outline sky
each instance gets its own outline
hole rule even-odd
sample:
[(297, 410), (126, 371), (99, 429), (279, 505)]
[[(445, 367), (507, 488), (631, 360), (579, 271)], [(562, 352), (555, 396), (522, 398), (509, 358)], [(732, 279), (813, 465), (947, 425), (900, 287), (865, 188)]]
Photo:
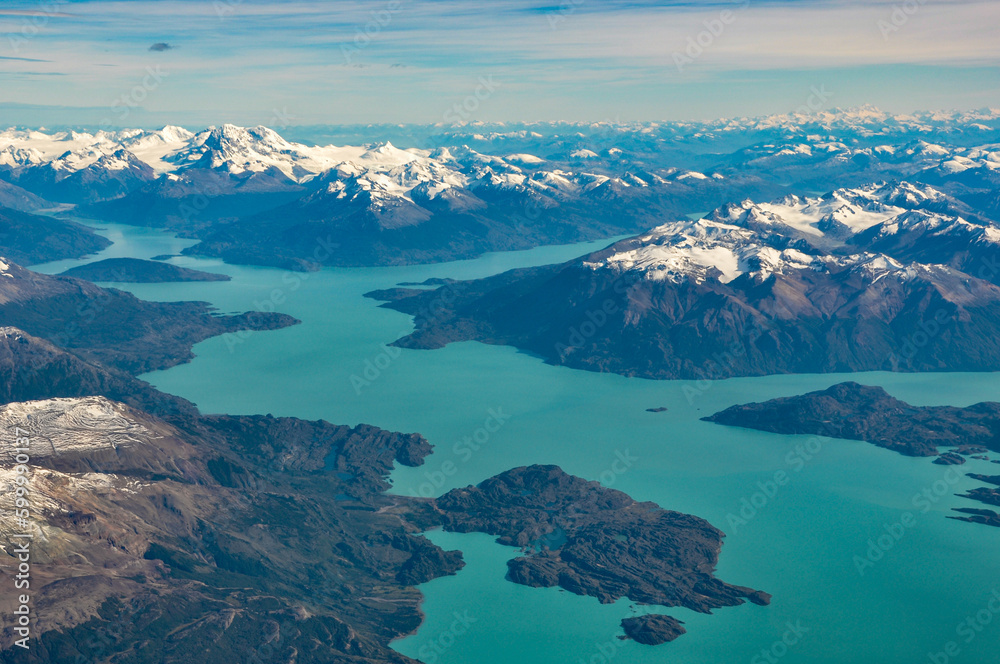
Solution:
[(838, 0), (770, 0), (645, 2), (640, 0), (373, 0), (304, 0), (279, 2), (268, 0), (4, 0), (0, 5), (0, 126), (90, 125), (148, 127), (175, 124), (194, 128), (225, 123), (286, 127), (290, 125), (554, 120), (597, 121), (697, 120), (791, 112), (809, 103), (826, 108), (874, 105), (889, 112), (1000, 107), (1000, 1), (912, 0), (897, 2)]

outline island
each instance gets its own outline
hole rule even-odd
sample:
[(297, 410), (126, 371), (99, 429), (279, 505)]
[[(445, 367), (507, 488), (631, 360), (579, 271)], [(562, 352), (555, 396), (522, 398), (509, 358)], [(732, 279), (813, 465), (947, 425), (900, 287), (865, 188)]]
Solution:
[[(702, 419), (720, 424), (784, 434), (808, 434), (864, 441), (910, 456), (935, 456), (934, 464), (959, 465), (966, 461), (962, 455), (974, 455), (983, 450), (1000, 452), (1000, 402), (982, 402), (968, 407), (938, 406), (917, 407), (896, 399), (880, 387), (844, 381), (827, 389), (796, 396), (777, 398), (765, 402), (736, 405)], [(1000, 490), (988, 488), (970, 490), (963, 497), (1000, 507)], [(988, 510), (962, 509), (956, 510), (973, 515), (962, 520), (1000, 526), (1000, 516)], [(972, 478), (995, 484), (1000, 482), (998, 476), (968, 474)], [(940, 451), (941, 446), (952, 449)]]
[(977, 446), (1000, 452), (1000, 403), (984, 402), (965, 408), (946, 406), (916, 407), (894, 398), (881, 387), (863, 385), (850, 381), (834, 385), (827, 389), (791, 397), (776, 398), (765, 402), (736, 405), (702, 419), (721, 424), (786, 434), (811, 434), (865, 441), (910, 456), (930, 456), (939, 454), (939, 447)]
[(458, 532), (482, 532), (497, 536), (499, 544), (521, 547), (523, 555), (508, 561), (508, 578), (515, 583), (536, 587), (560, 587), (576, 594), (591, 596), (606, 604), (625, 597), (635, 601), (668, 607), (680, 606), (707, 614), (717, 608), (742, 604), (747, 600), (762, 606), (769, 602), (770, 594), (725, 583), (712, 576), (725, 535), (702, 518), (663, 509), (651, 502), (637, 502), (624, 493), (569, 475), (554, 465), (535, 465), (512, 469), (475, 486), (450, 491), (436, 501), (446, 530)]
[(79, 278), (94, 282), (151, 283), (207, 281), (230, 281), (231, 277), (224, 274), (213, 273), (176, 266), (168, 263), (131, 258), (108, 258), (68, 269), (59, 275)]
[(621, 625), (625, 633), (625, 637), (646, 645), (657, 645), (671, 641), (682, 635), (686, 632), (682, 622), (670, 616), (657, 614), (649, 614), (622, 619)]

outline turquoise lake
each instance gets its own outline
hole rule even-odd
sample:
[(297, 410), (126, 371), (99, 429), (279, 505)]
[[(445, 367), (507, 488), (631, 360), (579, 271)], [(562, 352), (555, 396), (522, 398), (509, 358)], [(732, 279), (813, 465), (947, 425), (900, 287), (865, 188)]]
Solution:
[[(772, 662), (911, 664), (934, 661), (976, 664), (999, 661), (1000, 619), (987, 609), (994, 591), (1000, 593), (1000, 529), (946, 519), (952, 508), (980, 506), (953, 495), (980, 484), (965, 477), (966, 471), (1000, 475), (1000, 465), (971, 459), (959, 471), (852, 441), (778, 435), (721, 427), (698, 419), (731, 405), (820, 389), (845, 379), (880, 385), (897, 397), (917, 405), (965, 405), (1000, 398), (1000, 378), (994, 373), (795, 375), (699, 383), (635, 379), (554, 367), (515, 349), (467, 342), (432, 351), (387, 349), (386, 345), (412, 329), (411, 318), (362, 297), (366, 291), (434, 277), (477, 278), (516, 267), (564, 261), (608, 244), (603, 242), (483, 256), (476, 260), (426, 266), (332, 269), (310, 274), (228, 265), (216, 260), (181, 257), (170, 259), (177, 265), (232, 275), (232, 282), (114, 285), (151, 300), (205, 300), (227, 313), (274, 307), (304, 321), (284, 330), (217, 337), (196, 345), (194, 362), (142, 377), (163, 390), (192, 400), (205, 412), (268, 413), (422, 433), (436, 448), (423, 467), (396, 469), (394, 492), (435, 496), (520, 465), (549, 462), (667, 508), (701, 516), (727, 533), (716, 575), (724, 581), (767, 591), (775, 596), (767, 608), (748, 604), (703, 615), (683, 609), (635, 606), (626, 599), (610, 605), (555, 589), (532, 589), (505, 581), (506, 560), (518, 553), (482, 535), (428, 534), (439, 545), (463, 550), (468, 565), (460, 573), (424, 584), (426, 620), (418, 632), (393, 644), (401, 653), (435, 663), (647, 662), (714, 664)], [(193, 243), (156, 231), (106, 224), (98, 228), (116, 243), (96, 257), (172, 254)], [(688, 633), (672, 643), (649, 647), (619, 640), (621, 618), (648, 611), (667, 613), (685, 622)], [(872, 539), (903, 529), (879, 560), (858, 570)], [(504, 425), (493, 434), (477, 433), (491, 413), (503, 415)], [(35, 267), (50, 274), (96, 258)], [(792, 646), (778, 645), (791, 624), (802, 634)], [(948, 660), (930, 658), (951, 642), (959, 653)], [(781, 470), (790, 480), (775, 491), (768, 483)], [(610, 470), (620, 454), (631, 460), (624, 473)], [(479, 436), (478, 450), (455, 444)], [(916, 503), (913, 498), (926, 490), (934, 500)], [(978, 629), (956, 630), (971, 617)], [(896, 527), (908, 514), (913, 525)]]

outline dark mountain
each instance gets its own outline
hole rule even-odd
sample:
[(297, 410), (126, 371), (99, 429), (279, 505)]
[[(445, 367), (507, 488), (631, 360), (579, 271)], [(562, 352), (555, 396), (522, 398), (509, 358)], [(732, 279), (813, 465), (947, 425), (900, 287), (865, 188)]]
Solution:
[(219, 221), (230, 220), (278, 206), (301, 196), (303, 189), (279, 172), (245, 172), (234, 174), (219, 170), (192, 168), (178, 174), (165, 174), (119, 198), (77, 207), (76, 213), (84, 217), (135, 225), (167, 228), (187, 235)]
[(281, 314), (257, 312), (223, 316), (214, 314), (206, 302), (149, 302), (141, 300), (124, 291), (101, 288), (89, 282), (69, 277), (54, 277), (32, 272), (12, 263), (0, 263), (0, 324), (16, 327), (88, 358), (135, 374), (164, 368), (190, 360), (192, 346), (204, 339), (228, 332), (282, 328), (297, 322), (294, 318)]
[(16, 185), (1, 179), (0, 180), (0, 207), (7, 208), (23, 212), (33, 212), (40, 209), (54, 207), (53, 204), (34, 194)]
[[(409, 348), (437, 348), (454, 341), (471, 340), (510, 345), (535, 353), (551, 363), (590, 370), (661, 379), (720, 378), (771, 374), (884, 370), (995, 370), (1000, 368), (1000, 350), (989, 341), (1000, 333), (1000, 288), (957, 271), (929, 266), (906, 267), (876, 256), (813, 262), (807, 255), (803, 264), (766, 265), (770, 250), (749, 258), (747, 272), (725, 282), (716, 268), (691, 267), (692, 274), (676, 279), (654, 276), (655, 258), (649, 270), (619, 270), (609, 266), (608, 258), (649, 245), (636, 238), (562, 265), (512, 271), (482, 280), (445, 286), (434, 290), (400, 290), (369, 293), (374, 298), (392, 300), (386, 306), (415, 315), (416, 331), (395, 343)], [(425, 315), (433, 303), (435, 315)]]
[(0, 403), (4, 403), (61, 397), (103, 396), (155, 414), (176, 416), (197, 414), (197, 410), (187, 401), (158, 391), (148, 384), (122, 371), (91, 362), (13, 327), (0, 327)]
[(204, 281), (228, 281), (232, 278), (227, 275), (185, 268), (162, 262), (130, 258), (110, 258), (71, 268), (60, 275), (84, 279), (97, 282), (150, 283)]
[(94, 253), (110, 246), (111, 242), (86, 227), (71, 221), (57, 219), (41, 215), (36, 215), (7, 208), (0, 208), (0, 254), (15, 262), (30, 265), (71, 258), (77, 258)]
[[(229, 262), (296, 267), (312, 261), (327, 265), (352, 266), (427, 263), (474, 257), (489, 251), (526, 249), (540, 244), (577, 242), (632, 232), (663, 216), (674, 216), (681, 213), (672, 200), (659, 198), (657, 192), (630, 192), (621, 194), (562, 200), (529, 189), (484, 182), (473, 183), (468, 189), (450, 188), (439, 191), (429, 183), (417, 185), (405, 198), (376, 183), (353, 177), (345, 181), (335, 179), (305, 197), (269, 211), (226, 224), (219, 224), (202, 234), (204, 240), (184, 253), (218, 256)], [(631, 205), (631, 215), (618, 214), (623, 204)]]

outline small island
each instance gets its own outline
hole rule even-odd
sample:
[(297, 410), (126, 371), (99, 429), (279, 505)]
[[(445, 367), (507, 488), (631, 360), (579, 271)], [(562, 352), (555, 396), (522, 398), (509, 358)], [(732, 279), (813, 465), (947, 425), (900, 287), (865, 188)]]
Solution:
[(625, 638), (634, 640), (638, 643), (646, 645), (657, 645), (672, 641), (686, 632), (682, 622), (670, 616), (654, 614), (645, 615), (627, 618), (621, 621), (621, 625), (625, 633)]
[(94, 282), (151, 283), (209, 281), (230, 281), (231, 277), (224, 274), (211, 273), (177, 266), (167, 263), (131, 258), (110, 258), (75, 267), (65, 271), (59, 275), (79, 278)]
[(943, 452), (934, 459), (933, 463), (940, 465), (960, 465), (965, 463), (965, 459), (959, 454), (955, 452)]

